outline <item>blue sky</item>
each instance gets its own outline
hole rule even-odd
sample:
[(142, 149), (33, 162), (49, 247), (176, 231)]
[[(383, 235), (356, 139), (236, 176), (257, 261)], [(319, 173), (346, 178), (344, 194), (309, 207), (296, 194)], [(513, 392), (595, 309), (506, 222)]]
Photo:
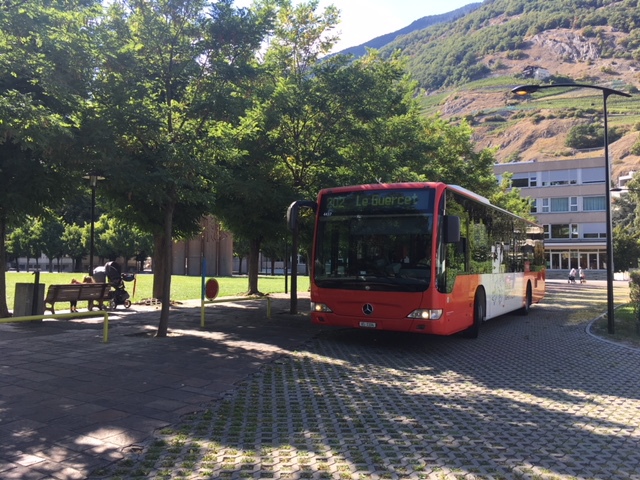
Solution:
[[(340, 34), (341, 40), (333, 51), (339, 51), (345, 48), (359, 45), (378, 36), (395, 31), (408, 25), (412, 22), (425, 16), (443, 14), (479, 0), (343, 0), (320, 0), (320, 9), (332, 4), (336, 6), (341, 12), (341, 22), (337, 29)], [(252, 4), (251, 0), (236, 0), (235, 5), (244, 7)]]

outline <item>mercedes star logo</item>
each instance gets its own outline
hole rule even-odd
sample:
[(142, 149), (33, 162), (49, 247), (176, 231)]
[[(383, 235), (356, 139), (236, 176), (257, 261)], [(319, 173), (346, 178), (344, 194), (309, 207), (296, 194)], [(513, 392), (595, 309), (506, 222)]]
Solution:
[(362, 309), (364, 314), (366, 315), (370, 315), (373, 313), (374, 309), (374, 307), (370, 304), (365, 304)]

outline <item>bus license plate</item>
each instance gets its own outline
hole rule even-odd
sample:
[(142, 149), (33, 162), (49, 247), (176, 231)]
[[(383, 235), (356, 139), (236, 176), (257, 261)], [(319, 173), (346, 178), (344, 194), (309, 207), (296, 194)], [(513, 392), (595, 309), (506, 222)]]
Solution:
[(367, 328), (376, 328), (377, 326), (377, 324), (373, 322), (360, 322), (359, 325), (360, 327)]

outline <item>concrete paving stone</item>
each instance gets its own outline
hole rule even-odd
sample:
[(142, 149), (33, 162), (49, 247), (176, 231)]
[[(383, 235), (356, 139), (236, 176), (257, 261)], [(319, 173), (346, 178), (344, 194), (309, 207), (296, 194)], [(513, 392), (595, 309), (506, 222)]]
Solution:
[(43, 480), (52, 478), (48, 474), (39, 471), (33, 468), (18, 466), (13, 469), (2, 471), (2, 476), (3, 480)]

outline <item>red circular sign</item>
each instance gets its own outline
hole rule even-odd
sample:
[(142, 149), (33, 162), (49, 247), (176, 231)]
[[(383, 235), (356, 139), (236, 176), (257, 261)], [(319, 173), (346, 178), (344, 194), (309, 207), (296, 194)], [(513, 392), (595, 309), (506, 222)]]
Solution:
[(207, 299), (212, 300), (216, 298), (219, 292), (219, 285), (216, 279), (211, 278), (213, 279), (209, 279), (206, 283), (205, 290), (205, 294)]

